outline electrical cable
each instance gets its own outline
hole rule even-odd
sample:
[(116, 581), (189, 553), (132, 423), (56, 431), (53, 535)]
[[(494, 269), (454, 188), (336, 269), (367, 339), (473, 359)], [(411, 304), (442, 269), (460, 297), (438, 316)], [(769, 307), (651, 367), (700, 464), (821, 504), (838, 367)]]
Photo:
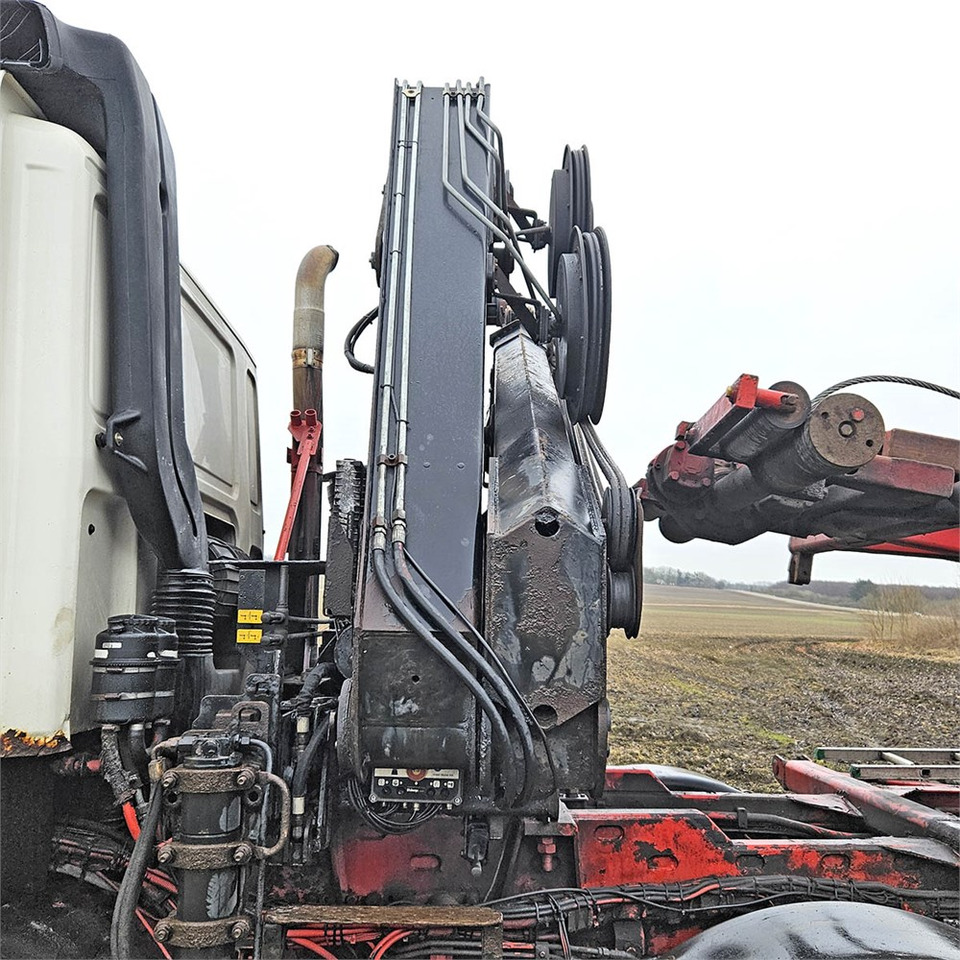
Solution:
[(376, 810), (368, 803), (361, 785), (354, 777), (347, 782), (348, 795), (353, 807), (374, 830), (383, 834), (397, 835), (406, 833), (420, 826), (438, 814), (441, 809), (440, 805), (428, 805), (419, 810), (414, 810), (407, 820), (392, 820), (389, 815), (401, 808), (395, 803), (386, 804), (381, 811)]
[(929, 390), (945, 395), (954, 399), (960, 399), (960, 393), (956, 390), (919, 379), (889, 375), (868, 375), (845, 380), (831, 386), (814, 397), (811, 403), (815, 406), (829, 395), (847, 387), (865, 383), (881, 382), (901, 384)]
[(370, 364), (359, 360), (356, 356), (354, 351), (360, 336), (379, 314), (379, 306), (365, 314), (352, 326), (345, 339), (343, 350), (346, 358), (351, 367), (360, 372), (370, 374), (374, 373), (374, 367)]
[(111, 957), (115, 960), (130, 960), (133, 956), (131, 944), (132, 925), (142, 883), (152, 856), (156, 833), (162, 810), (163, 789), (156, 783), (153, 791), (141, 829), (119, 888), (111, 923), (110, 935)]

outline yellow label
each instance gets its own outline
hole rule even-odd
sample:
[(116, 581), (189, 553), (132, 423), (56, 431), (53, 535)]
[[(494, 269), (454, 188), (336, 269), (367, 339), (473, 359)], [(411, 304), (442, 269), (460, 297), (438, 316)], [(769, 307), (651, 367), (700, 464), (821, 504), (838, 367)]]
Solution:
[(259, 609), (239, 609), (237, 619), (239, 623), (246, 623), (257, 624), (262, 623), (262, 617), (263, 611)]
[(236, 635), (236, 643), (261, 643), (262, 629), (238, 629)]

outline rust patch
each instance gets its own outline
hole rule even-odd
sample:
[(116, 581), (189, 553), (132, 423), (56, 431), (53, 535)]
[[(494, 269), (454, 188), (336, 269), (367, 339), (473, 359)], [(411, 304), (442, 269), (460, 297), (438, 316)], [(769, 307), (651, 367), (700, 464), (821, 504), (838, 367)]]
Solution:
[(0, 734), (0, 755), (7, 757), (28, 757), (59, 753), (69, 750), (73, 747), (63, 731), (58, 731), (50, 736), (35, 736), (23, 730), (11, 728)]

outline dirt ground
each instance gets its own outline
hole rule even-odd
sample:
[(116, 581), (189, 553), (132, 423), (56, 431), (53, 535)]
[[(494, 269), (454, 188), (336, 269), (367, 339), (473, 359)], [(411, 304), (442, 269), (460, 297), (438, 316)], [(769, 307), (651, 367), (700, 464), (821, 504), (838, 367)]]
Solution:
[(663, 762), (704, 772), (745, 790), (770, 791), (780, 788), (770, 773), (772, 756), (810, 754), (818, 746), (956, 747), (960, 740), (960, 657), (957, 646), (925, 651), (889, 641), (881, 646), (867, 638), (858, 614), (793, 606), (789, 613), (772, 603), (765, 621), (761, 602), (751, 597), (743, 604), (730, 592), (659, 587), (646, 592), (642, 638), (630, 642), (619, 631), (609, 638), (608, 693), (613, 713), (610, 763)]

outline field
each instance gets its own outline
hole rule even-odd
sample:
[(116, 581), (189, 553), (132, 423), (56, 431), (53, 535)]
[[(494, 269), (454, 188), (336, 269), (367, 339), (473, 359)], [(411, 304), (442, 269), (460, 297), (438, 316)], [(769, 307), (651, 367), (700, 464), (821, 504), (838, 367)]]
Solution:
[(763, 791), (779, 789), (770, 772), (772, 756), (810, 754), (816, 746), (948, 746), (960, 743), (960, 638), (922, 647), (907, 640), (871, 640), (867, 615), (860, 611), (811, 605), (736, 591), (646, 585), (641, 639), (629, 642), (620, 631), (610, 635), (608, 685), (613, 718), (610, 763), (665, 762), (698, 770), (744, 789)]

